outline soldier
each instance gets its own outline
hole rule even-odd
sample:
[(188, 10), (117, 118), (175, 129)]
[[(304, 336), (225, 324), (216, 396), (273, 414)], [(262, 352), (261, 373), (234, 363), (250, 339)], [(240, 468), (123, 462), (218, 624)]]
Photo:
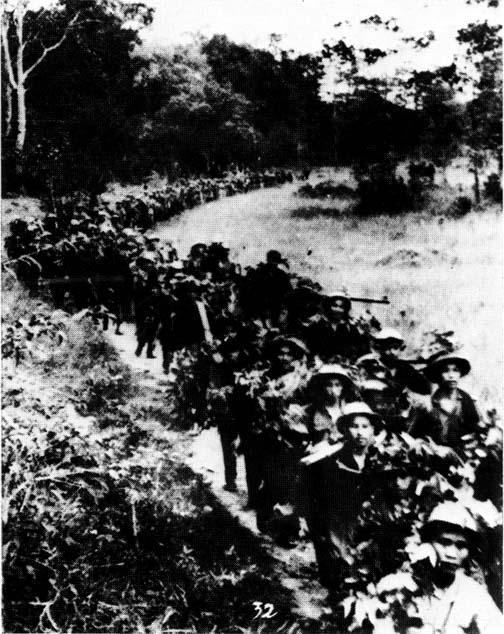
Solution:
[(338, 430), (337, 422), (342, 414), (345, 404), (356, 400), (356, 388), (347, 370), (336, 364), (323, 364), (311, 379), (308, 390), (311, 403), (309, 417), (308, 429), (310, 433), (310, 442), (314, 445), (322, 441), (335, 441), (341, 439), (341, 434)]
[[(431, 388), (428, 380), (407, 361), (400, 359), (400, 355), (405, 346), (403, 337), (397, 330), (390, 328), (384, 328), (373, 336), (373, 345), (377, 362), (372, 371), (376, 379), (386, 384), (387, 389), (381, 390), (381, 395), (368, 389), (367, 403), (378, 397), (380, 402), (384, 418), (388, 429), (397, 432), (405, 431), (408, 426), (408, 421), (416, 410), (418, 402), (422, 400), (416, 397), (417, 405), (412, 408), (413, 393), (424, 397), (430, 395)], [(366, 366), (369, 372), (371, 360), (369, 354)], [(363, 367), (363, 358), (359, 364)]]
[(243, 339), (236, 334), (230, 334), (217, 349), (216, 353), (212, 355), (209, 372), (209, 388), (207, 394), (211, 418), (215, 419), (221, 440), (225, 477), (224, 489), (231, 492), (236, 492), (237, 458), (238, 424), (236, 418), (236, 410), (233, 399), (234, 373), (240, 369), (246, 363), (246, 356)]
[(208, 246), (205, 264), (205, 269), (210, 273), (212, 281), (217, 282), (223, 282), (229, 280), (234, 272), (234, 266), (229, 260), (229, 249), (225, 247), (220, 243), (213, 243)]
[(431, 404), (427, 411), (419, 411), (410, 424), (410, 433), (417, 437), (430, 437), (439, 445), (451, 448), (460, 453), (463, 447), (462, 437), (476, 432), (480, 418), (478, 411), (472, 398), (469, 394), (459, 388), (460, 378), (467, 375), (471, 368), (469, 361), (456, 353), (441, 352), (434, 355), (429, 359), (427, 367), (424, 372), (428, 379), (439, 386), (431, 398)]
[[(299, 502), (300, 467), (299, 461), (304, 452), (308, 437), (308, 430), (302, 420), (302, 412), (296, 411), (305, 400), (304, 393), (305, 384), (303, 380), (305, 373), (308, 350), (302, 341), (292, 337), (279, 336), (271, 342), (267, 351), (271, 359), (271, 366), (267, 375), (270, 380), (270, 388), (263, 396), (268, 428), (256, 437), (258, 455), (262, 463), (262, 482), (259, 493), (259, 502), (257, 508), (257, 525), (260, 531), (272, 533), (278, 543), (284, 546), (292, 546), (299, 531), (299, 521), (294, 508)], [(280, 518), (274, 508), (285, 503), (289, 505), (287, 512), (282, 512)]]
[(207, 303), (204, 299), (204, 285), (197, 279), (187, 275), (182, 281), (179, 287), (178, 300), (173, 321), (173, 343), (175, 351), (184, 347), (196, 349), (202, 342), (212, 343), (214, 338), (213, 333), (213, 316)]
[[(266, 446), (264, 437), (257, 431), (256, 418), (262, 414), (255, 409), (255, 402), (244, 390), (237, 386), (236, 395), (237, 416), (239, 423), (239, 431), (242, 450), (245, 462), (248, 493), (248, 507), (257, 508), (261, 503), (261, 496), (259, 492), (263, 478)], [(269, 355), (272, 360), (267, 372), (267, 378), (275, 380), (290, 376), (297, 363), (302, 362), (306, 358), (308, 351), (305, 345), (300, 341), (294, 338), (277, 337), (270, 343), (268, 351)], [(261, 528), (265, 528), (265, 521), (270, 518), (272, 505), (269, 500), (262, 502), (264, 521), (258, 520)]]
[(160, 301), (161, 293), (160, 284), (155, 284), (137, 306), (137, 347), (134, 354), (139, 358), (145, 345), (147, 345), (147, 352), (146, 356), (150, 359), (155, 358), (154, 351), (155, 343), (160, 317)]
[(314, 545), (322, 584), (332, 593), (336, 591), (353, 562), (350, 546), (358, 515), (364, 502), (371, 494), (371, 483), (365, 472), (369, 452), (374, 443), (376, 434), (383, 424), (380, 418), (363, 402), (347, 403), (343, 408), (343, 414), (338, 421), (338, 428), (345, 440), (340, 450), (308, 467), (310, 510), (308, 516), (308, 522)]
[(258, 315), (267, 327), (277, 327), (285, 310), (285, 298), (292, 289), (289, 274), (280, 267), (288, 267), (288, 261), (276, 250), (269, 250), (266, 256), (266, 263), (260, 263), (256, 269), (250, 269), (247, 275), (247, 289), (244, 297), (247, 301), (246, 309), (252, 314)]
[(414, 563), (414, 568), (422, 593), (415, 601), (424, 630), (438, 634), (461, 634), (465, 632), (474, 632), (478, 634), (496, 634), (504, 631), (504, 619), (488, 592), (485, 586), (469, 577), (464, 570), (471, 556), (475, 554), (480, 537), (477, 524), (471, 514), (462, 504), (455, 502), (444, 502), (435, 507), (422, 530), (422, 536), (428, 556)]
[(399, 390), (407, 389), (421, 395), (430, 395), (431, 390), (429, 381), (418, 371), (413, 368), (410, 363), (399, 358), (401, 352), (405, 346), (404, 338), (397, 330), (390, 328), (384, 328), (373, 336), (373, 344), (378, 354), (378, 358), (381, 363), (387, 370), (386, 382), (391, 386)]
[(288, 317), (286, 326), (286, 330), (291, 334), (305, 341), (310, 351), (313, 351), (311, 339), (312, 327), (319, 322), (321, 318), (321, 297), (319, 293), (320, 287), (305, 278), (297, 279), (297, 286), (285, 296), (285, 305)]
[(313, 325), (307, 336), (314, 346), (312, 352), (318, 356), (325, 362), (331, 362), (337, 357), (342, 357), (354, 360), (359, 356), (369, 351), (369, 347), (363, 335), (350, 315), (351, 303), (347, 290), (343, 287), (334, 292), (324, 294), (322, 303), (323, 313), (323, 318)]
[(204, 280), (207, 276), (207, 272), (205, 267), (207, 254), (207, 246), (203, 243), (197, 243), (192, 246), (186, 263), (186, 274), (193, 276), (199, 280)]

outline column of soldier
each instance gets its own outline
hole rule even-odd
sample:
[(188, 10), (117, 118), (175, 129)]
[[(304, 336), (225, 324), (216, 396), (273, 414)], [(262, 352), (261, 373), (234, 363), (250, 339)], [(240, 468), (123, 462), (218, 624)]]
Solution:
[[(471, 372), (470, 361), (447, 339), (440, 338), (428, 359), (404, 359), (405, 337), (395, 329), (382, 327), (368, 311), (365, 318), (352, 318), (352, 299), (343, 288), (329, 294), (313, 281), (288, 273), (288, 264), (277, 250), (268, 251), (266, 261), (243, 274), (229, 260), (229, 251), (220, 245), (194, 244), (186, 261), (173, 260), (161, 283), (153, 267), (136, 280), (137, 356), (147, 347), (147, 356), (153, 358), (156, 336), (161, 344), (165, 372), (176, 371), (177, 355), (186, 350), (197, 356), (196, 384), (192, 394), (196, 422), (216, 424), (220, 434), (227, 492), (237, 492), (237, 453), (244, 456), (249, 508), (256, 511), (257, 527), (283, 547), (293, 547), (302, 536), (312, 539), (322, 584), (328, 588), (330, 600), (336, 605), (348, 593), (353, 597), (352, 579), (363, 558), (358, 553), (364, 510), (375, 504), (393, 507), (406, 483), (411, 489), (422, 479), (431, 493), (416, 508), (418, 514), (405, 529), (417, 535), (420, 556), (413, 556), (406, 574), (394, 575), (387, 561), (364, 579), (377, 582), (383, 614), (395, 614), (393, 606), (413, 596), (418, 619), (440, 632), (465, 631), (447, 627), (474, 624), (476, 632), (496, 631), (492, 623), (500, 623), (501, 574), (499, 570), (499, 537), (494, 544), (494, 551), (477, 567), (480, 584), (467, 574), (467, 568), (483, 551), (481, 534), (494, 535), (502, 503), (502, 474), (501, 433), (484, 418), (472, 397), (460, 387), (461, 379)], [(466, 603), (472, 593), (482, 604)], [(472, 506), (466, 501), (470, 489)]]
[[(92, 215), (72, 204), (69, 213), (53, 213), (13, 229), (8, 246), (9, 256), (26, 265), (24, 278), (38, 286), (47, 277), (53, 299), (70, 311), (102, 302), (94, 312), (96, 319), (115, 320), (117, 333), (122, 319), (134, 314), (137, 321), (138, 353), (153, 357), (156, 337), (161, 345), (165, 372), (176, 369), (178, 356), (187, 351), (197, 359), (192, 396), (196, 421), (202, 423), (209, 418), (218, 426), (222, 442), (227, 490), (236, 490), (236, 445), (245, 458), (249, 505), (256, 510), (258, 528), (285, 546), (291, 546), (304, 526), (314, 543), (322, 582), (339, 598), (365, 549), (356, 550), (369, 500), (394, 499), (394, 487), (415, 473), (428, 471), (429, 477), (444, 481), (445, 492), (435, 502), (457, 497), (462, 482), (475, 499), (502, 509), (501, 477), (502, 463), (500, 431), (481, 415), (472, 398), (457, 385), (470, 371), (470, 361), (448, 345), (423, 360), (424, 369), (403, 359), (403, 334), (381, 326), (373, 317), (352, 319), (352, 301), (344, 290), (327, 294), (313, 281), (287, 273), (287, 264), (277, 251), (269, 251), (265, 262), (243, 274), (222, 245), (195, 245), (184, 263), (169, 246), (160, 249), (156, 234), (138, 232), (138, 209), (125, 205), (117, 217), (100, 206)], [(478, 548), (473, 545), (482, 530), (481, 517), (476, 524), (461, 503), (451, 500), (457, 507), (448, 514), (456, 523), (440, 522), (447, 507), (427, 502), (417, 515), (427, 526), (442, 524), (468, 543), (456, 571), (460, 572)], [(501, 570), (487, 558), (483, 568), (494, 599), (499, 601)], [(391, 451), (392, 438), (407, 452), (396, 451), (391, 478), (376, 477), (376, 468)], [(450, 568), (437, 541), (432, 559), (442, 563), (431, 572), (435, 576)], [(501, 542), (496, 539), (492, 562)], [(383, 564), (380, 572), (392, 572)]]
[[(146, 185), (141, 195), (130, 195), (113, 203), (100, 199), (96, 195), (82, 194), (46, 201), (45, 215), (35, 218), (18, 218), (10, 223), (10, 232), (4, 240), (9, 261), (2, 261), (3, 268), (10, 271), (33, 291), (46, 291), (51, 300), (71, 312), (93, 307), (94, 318), (100, 319), (110, 312), (117, 319), (131, 316), (133, 273), (150, 260), (160, 265), (173, 260), (175, 256), (159, 257), (156, 243), (146, 234), (154, 224), (201, 204), (263, 187), (270, 187), (294, 181), (293, 172), (282, 169), (270, 169), (254, 170), (236, 167), (215, 178), (181, 178), (156, 191), (149, 191)], [(144, 254), (148, 260), (136, 265)]]

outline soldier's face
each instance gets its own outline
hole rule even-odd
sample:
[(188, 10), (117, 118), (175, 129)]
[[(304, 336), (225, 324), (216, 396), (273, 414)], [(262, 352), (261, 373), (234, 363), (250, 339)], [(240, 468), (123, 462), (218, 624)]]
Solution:
[(469, 547), (467, 539), (463, 533), (455, 530), (441, 530), (432, 541), (433, 546), (438, 558), (438, 566), (446, 572), (454, 572), (463, 565), (469, 555)]
[(291, 369), (293, 365), (295, 360), (295, 356), (293, 355), (292, 351), (289, 346), (283, 345), (285, 346), (281, 346), (278, 352), (278, 362), (281, 367), (286, 370)]
[(455, 364), (450, 364), (445, 365), (441, 371), (441, 380), (442, 384), (450, 388), (457, 388), (461, 375), (459, 367)]
[(345, 318), (348, 314), (346, 302), (342, 299), (336, 299), (331, 302), (330, 307), (330, 312), (332, 316), (336, 318), (341, 319)]
[(333, 404), (341, 397), (343, 386), (341, 379), (333, 377), (329, 378), (325, 384), (325, 388), (324, 390), (326, 398), (326, 402), (329, 404)]
[(356, 415), (348, 426), (347, 430), (348, 438), (355, 448), (364, 449), (370, 446), (374, 439), (375, 434), (373, 425), (367, 416), (363, 415)]
[(402, 343), (398, 341), (391, 340), (383, 342), (382, 347), (382, 353), (388, 358), (397, 359), (401, 351), (402, 347)]

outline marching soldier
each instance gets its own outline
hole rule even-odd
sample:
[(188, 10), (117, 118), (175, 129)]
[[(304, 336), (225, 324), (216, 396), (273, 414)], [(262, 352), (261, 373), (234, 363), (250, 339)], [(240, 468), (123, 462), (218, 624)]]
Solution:
[(336, 441), (342, 438), (338, 429), (337, 422), (342, 415), (345, 405), (350, 402), (355, 402), (357, 394), (355, 386), (347, 370), (336, 364), (323, 364), (311, 379), (308, 388), (311, 403), (308, 426), (311, 444), (315, 445), (322, 441)]
[(316, 320), (308, 330), (307, 337), (312, 343), (313, 347), (312, 352), (325, 362), (332, 362), (338, 357), (354, 360), (370, 350), (365, 338), (350, 315), (351, 309), (351, 301), (346, 288), (341, 288), (334, 292), (324, 294), (322, 299), (323, 319)]
[(137, 347), (134, 353), (138, 358), (141, 354), (145, 345), (147, 346), (147, 358), (155, 358), (154, 351), (156, 337), (160, 319), (160, 310), (161, 290), (159, 284), (155, 284), (150, 290), (144, 298), (138, 303), (137, 310)]
[[(397, 330), (390, 328), (384, 328), (373, 336), (373, 346), (376, 352), (359, 359), (358, 363), (368, 376), (372, 376), (364, 392), (364, 398), (370, 405), (374, 403), (380, 408), (388, 430), (399, 432), (405, 431), (409, 424), (409, 420), (416, 410), (417, 406), (412, 406), (412, 393), (424, 397), (430, 395), (431, 389), (430, 383), (422, 373), (418, 371), (407, 361), (400, 358), (401, 351), (405, 348), (404, 338)], [(377, 389), (377, 381), (384, 384)], [(373, 366), (373, 357), (377, 360)]]
[(266, 255), (266, 263), (261, 263), (254, 269), (249, 270), (246, 281), (247, 287), (244, 298), (247, 302), (245, 310), (260, 317), (267, 327), (278, 327), (285, 310), (285, 299), (292, 287), (289, 274), (281, 267), (288, 267), (288, 261), (276, 250), (270, 250)]
[(308, 522), (314, 545), (322, 584), (333, 594), (353, 563), (350, 546), (353, 532), (363, 503), (371, 493), (371, 482), (366, 473), (365, 469), (370, 451), (374, 443), (376, 434), (383, 424), (380, 418), (363, 402), (346, 403), (338, 422), (338, 428), (344, 439), (342, 447), (336, 452), (309, 466), (310, 511), (308, 515)]
[(424, 373), (429, 380), (438, 385), (438, 389), (432, 394), (430, 406), (427, 411), (422, 411), (411, 421), (410, 432), (415, 437), (430, 437), (439, 445), (451, 448), (458, 452), (462, 450), (462, 437), (477, 431), (480, 417), (474, 401), (470, 395), (459, 388), (459, 380), (470, 372), (471, 368), (469, 361), (456, 353), (441, 352), (434, 355), (430, 358)]

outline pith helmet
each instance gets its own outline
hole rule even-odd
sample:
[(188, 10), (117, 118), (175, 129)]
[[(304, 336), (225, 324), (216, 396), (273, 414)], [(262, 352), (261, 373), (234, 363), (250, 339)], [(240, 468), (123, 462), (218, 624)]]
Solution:
[(404, 337), (395, 329), (387, 327), (381, 330), (372, 337), (378, 342), (389, 341), (396, 341), (402, 344), (405, 342)]
[(365, 381), (360, 385), (361, 391), (366, 392), (384, 392), (388, 390), (389, 386), (385, 382), (375, 379), (370, 379)]
[(383, 425), (382, 419), (375, 413), (371, 409), (365, 402), (355, 402), (349, 403), (343, 406), (343, 413), (337, 421), (338, 428), (340, 432), (345, 433), (348, 426), (354, 419), (357, 416), (365, 416), (370, 420), (376, 430)]
[(323, 297), (326, 304), (332, 304), (336, 299), (343, 300), (345, 304), (346, 310), (350, 310), (351, 306), (351, 302), (350, 297), (348, 290), (345, 286), (339, 286), (336, 290), (328, 292), (323, 293)]
[(459, 369), (462, 377), (466, 375), (471, 371), (471, 365), (467, 359), (454, 353), (441, 352), (434, 355), (428, 360), (428, 364), (424, 371), (425, 376), (433, 383), (439, 383), (440, 372), (446, 364), (455, 364)]
[(470, 538), (474, 539), (479, 536), (478, 526), (474, 518), (470, 513), (465, 506), (458, 502), (446, 501), (435, 507), (424, 526), (422, 530), (422, 536), (425, 541), (429, 541), (443, 529), (455, 529), (464, 533)]
[(271, 349), (274, 350), (280, 347), (285, 345), (290, 347), (296, 355), (298, 357), (306, 356), (309, 355), (309, 351), (305, 344), (299, 339), (294, 337), (286, 337), (280, 336), (274, 338), (271, 342)]
[(347, 370), (338, 364), (323, 364), (319, 369), (316, 374), (314, 374), (310, 382), (313, 386), (320, 382), (321, 383), (325, 380), (332, 377), (336, 377), (340, 379), (345, 387), (350, 388), (354, 387), (354, 383)]

